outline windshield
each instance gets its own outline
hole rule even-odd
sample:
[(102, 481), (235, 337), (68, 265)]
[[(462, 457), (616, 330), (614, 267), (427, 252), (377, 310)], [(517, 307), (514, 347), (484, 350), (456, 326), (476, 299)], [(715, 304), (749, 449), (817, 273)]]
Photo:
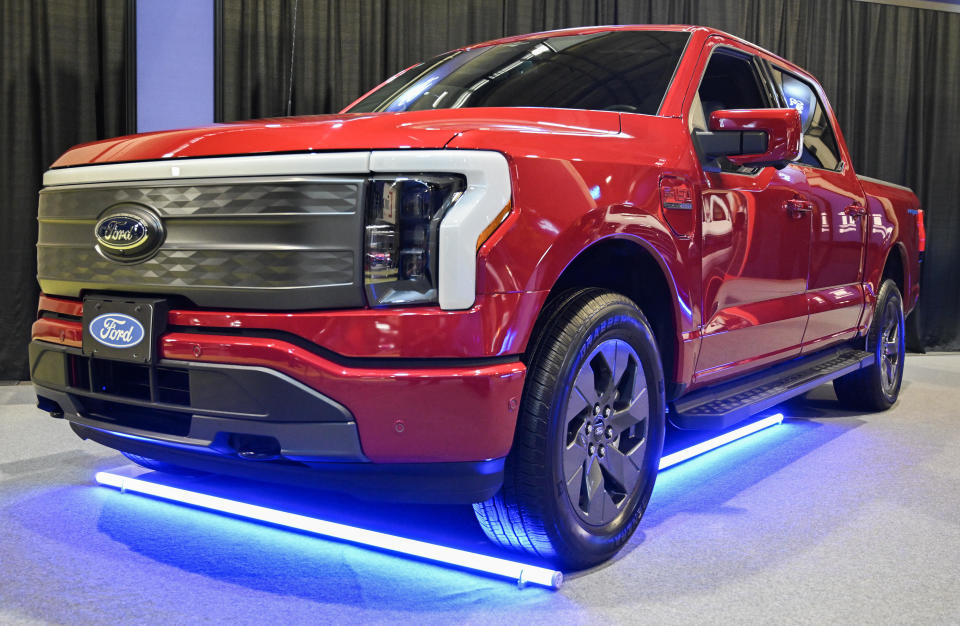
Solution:
[(620, 111), (653, 115), (657, 113), (689, 36), (685, 32), (635, 31), (616, 31), (577, 35), (555, 36), (495, 45), (448, 53), (416, 66), (377, 89), (345, 112), (389, 112), (472, 107), (542, 107)]

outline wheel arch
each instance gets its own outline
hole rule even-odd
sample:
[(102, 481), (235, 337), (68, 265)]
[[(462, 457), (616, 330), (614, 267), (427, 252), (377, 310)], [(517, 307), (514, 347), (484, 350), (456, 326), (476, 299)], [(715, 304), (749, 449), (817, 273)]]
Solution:
[[(663, 367), (668, 384), (667, 396), (671, 396), (670, 383), (678, 380), (678, 364), (682, 348), (680, 337), (682, 300), (672, 273), (664, 260), (649, 243), (641, 238), (625, 234), (616, 234), (593, 241), (572, 258), (553, 283), (541, 308), (526, 353), (531, 354), (538, 340), (539, 334), (546, 317), (543, 313), (562, 294), (578, 288), (600, 288), (622, 293), (636, 303), (650, 322), (663, 363)], [(622, 271), (627, 266), (632, 271)]]
[[(875, 284), (870, 280), (873, 295), (870, 301), (869, 316), (865, 321), (864, 329), (867, 334), (871, 331), (874, 321), (874, 313), (878, 304), (877, 300), (880, 295), (881, 288), (885, 280), (890, 279), (894, 281), (900, 292), (905, 307), (907, 303), (907, 290), (910, 286), (910, 279), (905, 246), (902, 242), (894, 241), (886, 251), (883, 264), (873, 271), (872, 276), (876, 277)], [(905, 309), (904, 314), (909, 312)]]
[(905, 247), (902, 242), (897, 241), (887, 250), (887, 254), (884, 263), (879, 282), (876, 287), (878, 292), (881, 284), (885, 279), (889, 278), (895, 281), (901, 293), (904, 298), (909, 286), (909, 276), (907, 272), (907, 255)]

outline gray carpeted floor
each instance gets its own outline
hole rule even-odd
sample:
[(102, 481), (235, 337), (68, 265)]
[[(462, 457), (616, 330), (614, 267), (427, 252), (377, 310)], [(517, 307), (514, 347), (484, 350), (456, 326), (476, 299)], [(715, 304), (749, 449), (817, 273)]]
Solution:
[[(780, 407), (789, 418), (784, 424), (663, 473), (639, 530), (619, 558), (595, 571), (570, 576), (558, 593), (511, 584), (91, 486), (93, 471), (123, 465), (123, 457), (75, 437), (65, 423), (34, 410), (31, 386), (0, 386), (0, 623), (184, 623), (188, 622), (381, 623), (690, 623), (960, 623), (960, 355), (909, 356), (901, 402), (886, 414), (862, 415), (837, 411), (829, 385)], [(419, 507), (361, 503), (342, 496), (275, 490), (249, 484), (225, 483), (208, 487), (245, 492), (250, 499), (474, 549), (488, 549), (468, 507)]]

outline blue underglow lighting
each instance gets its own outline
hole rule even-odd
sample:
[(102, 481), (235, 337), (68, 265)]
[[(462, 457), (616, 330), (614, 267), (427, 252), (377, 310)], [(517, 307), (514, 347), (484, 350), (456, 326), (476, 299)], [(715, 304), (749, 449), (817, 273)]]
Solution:
[(262, 522), (389, 551), (418, 557), (423, 559), (516, 580), (520, 584), (534, 584), (556, 590), (562, 584), (563, 576), (559, 571), (387, 534), (273, 509), (107, 472), (97, 472), (94, 477), (97, 483), (117, 488), (124, 492), (129, 491)]
[(755, 433), (774, 425), (782, 423), (784, 417), (780, 412), (742, 427), (687, 448), (662, 457), (660, 461), (659, 469), (663, 470), (699, 455)]
[[(199, 508), (306, 532), (312, 534), (416, 557), (430, 561), (515, 580), (520, 584), (532, 584), (557, 590), (563, 582), (562, 572), (545, 568), (342, 524), (166, 485), (110, 472), (96, 472), (94, 479), (100, 484), (161, 499), (185, 504)], [(664, 470), (727, 444), (781, 423), (784, 417), (780, 412), (695, 445), (662, 457), (658, 468)]]

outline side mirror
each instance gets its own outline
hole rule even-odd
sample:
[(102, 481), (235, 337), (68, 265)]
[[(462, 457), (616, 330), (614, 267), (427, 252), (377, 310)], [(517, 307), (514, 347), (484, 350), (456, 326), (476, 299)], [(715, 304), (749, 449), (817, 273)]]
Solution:
[(709, 131), (696, 133), (701, 149), (709, 158), (725, 157), (735, 164), (745, 166), (773, 166), (781, 169), (800, 155), (802, 146), (802, 129), (799, 112), (794, 109), (746, 109), (742, 110), (719, 110), (712, 113), (709, 119)]

